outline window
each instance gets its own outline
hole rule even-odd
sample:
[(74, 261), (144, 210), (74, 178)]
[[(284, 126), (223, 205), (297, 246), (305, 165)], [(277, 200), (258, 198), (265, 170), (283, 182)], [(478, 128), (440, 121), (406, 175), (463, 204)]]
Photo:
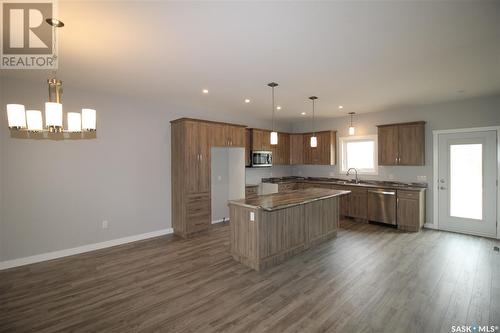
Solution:
[(377, 147), (377, 135), (370, 135), (372, 136), (340, 137), (341, 163), (341, 172), (346, 172), (350, 168), (356, 168), (360, 174), (378, 174)]

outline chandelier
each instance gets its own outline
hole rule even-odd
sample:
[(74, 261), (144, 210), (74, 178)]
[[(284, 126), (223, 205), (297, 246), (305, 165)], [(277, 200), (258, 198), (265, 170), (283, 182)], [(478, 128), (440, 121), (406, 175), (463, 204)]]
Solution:
[[(27, 131), (33, 133), (45, 132), (54, 133), (59, 133), (66, 132), (71, 133), (92, 132), (96, 131), (96, 109), (82, 108), (81, 113), (75, 112), (67, 112), (67, 127), (63, 127), (63, 107), (61, 103), (62, 93), (62, 81), (56, 78), (54, 72), (54, 77), (47, 80), (49, 93), (48, 100), (45, 104), (45, 126), (43, 126), (42, 112), (38, 110), (27, 110), (23, 104), (6, 104), (8, 123), (9, 129), (16, 131)], [(55, 39), (55, 29), (65, 26), (63, 22), (56, 19), (51, 18), (46, 20), (47, 23), (53, 26)]]

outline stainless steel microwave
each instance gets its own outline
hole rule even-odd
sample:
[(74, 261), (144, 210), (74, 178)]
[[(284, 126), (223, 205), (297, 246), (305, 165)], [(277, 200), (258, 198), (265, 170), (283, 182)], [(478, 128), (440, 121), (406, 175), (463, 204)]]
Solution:
[(252, 160), (251, 166), (254, 167), (271, 167), (272, 165), (272, 152), (270, 151), (252, 151), (252, 157), (251, 162)]

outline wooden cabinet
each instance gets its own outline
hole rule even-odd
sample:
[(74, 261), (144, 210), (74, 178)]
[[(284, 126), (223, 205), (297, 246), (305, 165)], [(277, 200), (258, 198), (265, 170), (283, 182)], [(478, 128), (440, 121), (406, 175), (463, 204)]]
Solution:
[(290, 143), (290, 164), (293, 165), (300, 165), (304, 164), (304, 152), (303, 135), (301, 134), (291, 134), (289, 135)]
[(398, 229), (407, 231), (418, 232), (423, 226), (425, 218), (425, 191), (417, 191), (397, 190), (397, 221)]
[(251, 129), (252, 149), (252, 150), (257, 151), (271, 151), (270, 139), (270, 135), (271, 131), (267, 130), (259, 129)]
[(211, 226), (211, 146), (228, 147), (245, 147), (245, 127), (243, 126), (186, 118), (181, 118), (171, 122), (171, 164), (172, 222), (174, 233), (183, 237), (188, 237), (198, 232), (206, 230)]
[(364, 220), (367, 220), (367, 211), (368, 201), (367, 188), (351, 187), (347, 189), (351, 191), (349, 195), (349, 208), (347, 216)]
[(209, 124), (211, 128), (212, 138), (212, 145), (219, 147), (245, 147), (245, 128), (241, 126), (222, 124)]
[(285, 133), (280, 133), (279, 131), (278, 136), (278, 145), (271, 145), (271, 150), (273, 154), (273, 165), (288, 165), (290, 160), (290, 139), (289, 134)]
[(310, 147), (310, 139), (313, 133), (307, 133), (303, 134), (303, 164), (326, 165), (335, 165), (336, 161), (336, 131), (323, 131), (316, 133), (317, 141), (317, 147), (314, 148)]
[(251, 142), (252, 144), (251, 137), (251, 130), (249, 129), (245, 129), (245, 166), (249, 167), (250, 165), (251, 167), (251, 153), (252, 149)]
[(420, 122), (404, 123), (398, 124), (382, 125), (378, 126), (378, 165), (425, 165), (425, 122), (421, 121)]

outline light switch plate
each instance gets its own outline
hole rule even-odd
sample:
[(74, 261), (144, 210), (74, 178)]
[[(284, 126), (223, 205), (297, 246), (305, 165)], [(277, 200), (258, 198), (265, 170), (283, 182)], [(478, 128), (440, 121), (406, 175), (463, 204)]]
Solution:
[(254, 212), (250, 212), (250, 221), (255, 221), (255, 213)]

